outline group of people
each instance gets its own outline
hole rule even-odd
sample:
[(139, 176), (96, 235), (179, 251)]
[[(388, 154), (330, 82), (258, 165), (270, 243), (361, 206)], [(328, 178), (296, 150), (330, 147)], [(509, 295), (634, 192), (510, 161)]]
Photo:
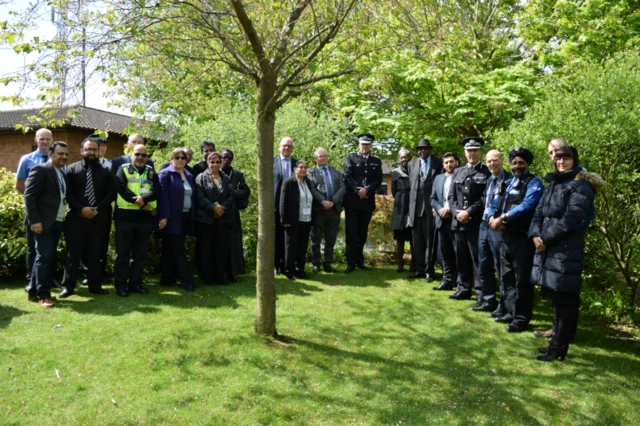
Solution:
[[(20, 158), (15, 187), (23, 193), (26, 207), (28, 301), (38, 301), (43, 308), (53, 307), (52, 287), (60, 286), (59, 298), (66, 298), (74, 294), (79, 274), (84, 273), (89, 293), (101, 295), (109, 294), (101, 285), (106, 281), (106, 263), (112, 220), (115, 224), (115, 259), (113, 267), (113, 283), (118, 296), (125, 297), (132, 293), (147, 294), (148, 290), (143, 285), (144, 270), (147, 260), (151, 237), (154, 232), (161, 238), (161, 285), (176, 287), (180, 285), (187, 291), (194, 291), (195, 283), (188, 259), (185, 236), (195, 236), (197, 273), (206, 285), (226, 285), (244, 271), (240, 210), (247, 208), (250, 191), (243, 174), (232, 167), (233, 153), (229, 148), (216, 153), (214, 142), (204, 141), (200, 146), (203, 160), (189, 167), (194, 152), (189, 148), (176, 148), (171, 153), (170, 162), (163, 164), (157, 173), (140, 134), (131, 134), (125, 147), (125, 155), (106, 161), (107, 140), (96, 134), (86, 137), (81, 144), (82, 160), (68, 165), (69, 146), (63, 141), (53, 142), (52, 133), (47, 129), (39, 129), (36, 135), (37, 150)], [(55, 280), (57, 246), (63, 232), (67, 247), (63, 281), (59, 285)]]
[[(507, 332), (524, 332), (532, 318), (535, 285), (541, 285), (543, 295), (552, 302), (555, 315), (552, 329), (534, 334), (549, 339), (549, 346), (540, 350), (539, 360), (564, 359), (577, 327), (586, 230), (594, 216), (594, 192), (604, 185), (599, 176), (580, 167), (578, 151), (557, 138), (547, 145), (554, 170), (544, 177), (548, 185), (529, 171), (535, 157), (527, 148), (516, 148), (508, 154), (509, 170), (503, 170), (503, 154), (491, 149), (481, 163), (483, 138), (472, 137), (462, 140), (466, 161), (462, 167), (456, 153), (448, 152), (439, 158), (432, 155), (432, 144), (426, 139), (419, 140), (416, 159), (406, 148), (399, 152), (399, 167), (392, 171), (393, 210), (390, 225), (397, 241), (398, 271), (404, 271), (404, 242), (411, 242), (411, 277), (435, 282), (435, 263), (442, 263), (442, 280), (432, 290), (452, 292), (450, 299), (465, 300), (475, 297), (473, 311), (486, 312), (498, 323), (505, 323)], [(37, 150), (21, 158), (15, 188), (24, 193), (27, 215), (29, 300), (36, 300), (44, 307), (52, 307), (56, 249), (62, 232), (68, 244), (60, 298), (72, 296), (80, 270), (86, 270), (86, 282), (91, 293), (108, 294), (102, 287), (112, 216), (115, 223), (114, 285), (119, 296), (148, 292), (142, 285), (150, 237), (155, 230), (162, 239), (160, 284), (194, 291), (195, 283), (188, 259), (185, 238), (196, 235), (196, 271), (204, 283), (225, 285), (244, 272), (240, 210), (247, 207), (250, 190), (242, 173), (232, 167), (233, 152), (228, 149), (217, 152), (213, 143), (205, 140), (200, 146), (203, 159), (191, 168), (192, 149), (176, 147), (157, 173), (140, 134), (130, 136), (125, 155), (109, 161), (104, 158), (107, 140), (92, 134), (82, 142), (82, 160), (67, 166), (68, 148), (64, 142), (53, 142), (50, 130), (40, 129), (36, 134)], [(365, 133), (358, 135), (359, 151), (348, 155), (342, 172), (329, 164), (328, 151), (320, 146), (314, 152), (315, 167), (293, 157), (294, 143), (291, 137), (282, 138), (273, 164), (275, 219), (274, 275), (281, 273), (291, 280), (308, 277), (305, 268), (310, 238), (313, 272), (333, 272), (334, 252), (343, 206), (345, 210), (346, 273), (372, 269), (363, 262), (369, 223), (376, 207), (375, 195), (382, 182), (382, 161), (370, 153), (375, 136)]]
[(527, 148), (517, 148), (508, 153), (509, 171), (503, 169), (503, 156), (497, 149), (487, 152), (484, 165), (481, 161), (484, 139), (473, 137), (462, 140), (467, 163), (462, 167), (456, 153), (447, 152), (440, 159), (431, 156), (431, 143), (423, 138), (417, 146), (418, 158), (411, 160), (411, 153), (404, 149), (399, 152), (400, 166), (392, 172), (392, 188), (394, 203), (391, 224), (398, 247), (398, 272), (402, 271), (404, 246), (407, 240), (412, 242), (412, 278), (425, 278), (427, 282), (433, 281), (434, 265), (440, 257), (443, 271), (441, 282), (433, 290), (454, 292), (448, 297), (457, 300), (470, 300), (475, 292), (476, 304), (472, 311), (487, 312), (495, 322), (507, 324), (506, 332), (524, 332), (532, 318), (535, 285), (541, 286), (543, 296), (552, 302), (555, 317), (552, 329), (533, 333), (549, 340), (549, 347), (540, 348), (538, 359), (544, 361), (563, 360), (576, 333), (584, 255), (585, 232), (594, 216), (594, 192), (604, 186), (600, 177), (580, 167), (578, 151), (560, 139), (553, 139), (548, 146), (549, 157), (553, 163), (553, 171), (545, 176), (546, 186), (529, 169), (535, 157)]

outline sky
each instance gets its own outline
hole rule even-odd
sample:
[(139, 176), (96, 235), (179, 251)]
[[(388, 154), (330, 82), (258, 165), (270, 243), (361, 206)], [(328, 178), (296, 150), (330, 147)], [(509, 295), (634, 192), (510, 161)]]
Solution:
[[(132, 115), (129, 110), (107, 105), (109, 101), (104, 95), (107, 90), (107, 86), (95, 78), (88, 81), (86, 92), (86, 106), (121, 114)], [(0, 77), (6, 77), (11, 74), (22, 71), (26, 63), (34, 60), (37, 56), (33, 54), (28, 55), (18, 54), (6, 44), (0, 44)], [(38, 16), (38, 29), (26, 32), (25, 40), (31, 40), (35, 35), (44, 38), (52, 38), (57, 33), (56, 25), (51, 22), (51, 8), (44, 8)], [(22, 10), (30, 4), (33, 0), (14, 0), (4, 1), (0, 0), (0, 21), (10, 19), (9, 11)], [(6, 86), (0, 84), (0, 93), (7, 96), (16, 94), (20, 89), (21, 83), (13, 83)], [(35, 87), (27, 87), (23, 94), (32, 99), (39, 93)], [(6, 110), (15, 109), (15, 106), (7, 102), (0, 102), (0, 110)], [(39, 108), (42, 104), (34, 101), (19, 107), (23, 108)], [(72, 104), (81, 104), (81, 97), (76, 101)]]

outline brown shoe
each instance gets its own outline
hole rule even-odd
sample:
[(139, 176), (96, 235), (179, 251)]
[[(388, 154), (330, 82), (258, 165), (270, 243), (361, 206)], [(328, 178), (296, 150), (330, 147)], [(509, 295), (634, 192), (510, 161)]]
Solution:
[(537, 330), (533, 332), (534, 336), (538, 338), (546, 338), (548, 339), (553, 337), (556, 333), (551, 329), (545, 331), (539, 330)]
[[(28, 299), (28, 301), (33, 302), (38, 302), (39, 300), (37, 296), (29, 296)], [(51, 296), (50, 299), (55, 302), (56, 298), (55, 296)]]
[(41, 307), (46, 309), (48, 308), (52, 308), (53, 306), (52, 300), (49, 297), (48, 299), (40, 300), (39, 303)]

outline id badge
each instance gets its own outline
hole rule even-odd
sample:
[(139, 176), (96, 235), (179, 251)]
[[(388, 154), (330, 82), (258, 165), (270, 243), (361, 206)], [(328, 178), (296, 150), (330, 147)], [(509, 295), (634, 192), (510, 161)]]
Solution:
[(141, 187), (140, 191), (140, 195), (144, 195), (150, 192), (150, 190), (149, 189), (145, 187)]
[(306, 215), (310, 215), (311, 213), (311, 208), (303, 208), (303, 214)]

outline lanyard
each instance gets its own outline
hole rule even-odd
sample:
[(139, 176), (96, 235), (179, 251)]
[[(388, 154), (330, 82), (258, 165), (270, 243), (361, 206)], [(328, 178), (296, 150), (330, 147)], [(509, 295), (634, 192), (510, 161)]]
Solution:
[(54, 170), (57, 180), (59, 184), (60, 189), (63, 196), (65, 195), (65, 189), (66, 189), (62, 179), (61, 180), (59, 174), (58, 170), (54, 168)]

